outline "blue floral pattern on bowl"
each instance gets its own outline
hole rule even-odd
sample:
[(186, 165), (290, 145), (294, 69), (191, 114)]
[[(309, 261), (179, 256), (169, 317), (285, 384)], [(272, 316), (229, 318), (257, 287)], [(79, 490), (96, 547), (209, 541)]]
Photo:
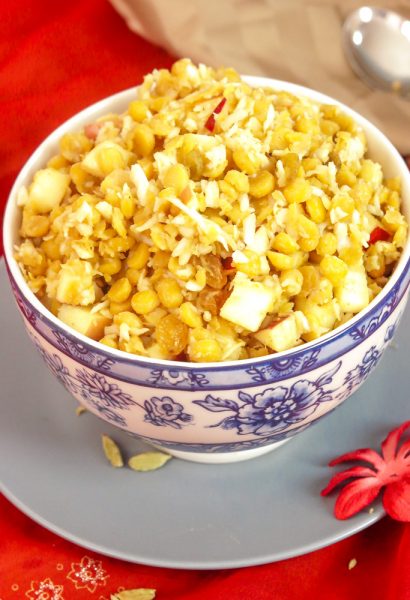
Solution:
[(131, 406), (136, 404), (129, 394), (124, 393), (117, 384), (108, 382), (105, 377), (97, 373), (88, 372), (83, 369), (76, 369), (75, 374), (71, 373), (58, 354), (47, 351), (40, 342), (37, 337), (32, 334), (30, 335), (36, 347), (46, 364), (57, 379), (69, 392), (93, 407), (101, 417), (121, 426), (126, 427), (127, 423), (126, 419), (118, 409), (122, 410), (129, 410)]
[(193, 421), (193, 416), (185, 412), (182, 404), (173, 400), (170, 396), (163, 397), (153, 397), (150, 399), (145, 401), (143, 407), (145, 411), (144, 419), (145, 421), (157, 426), (168, 426), (179, 429), (184, 425)]
[(380, 360), (382, 355), (382, 349), (378, 349), (374, 344), (365, 354), (361, 362), (353, 369), (349, 371), (345, 378), (345, 383), (349, 392), (355, 389), (364, 382)]
[(254, 395), (240, 391), (238, 395), (240, 403), (230, 400), (225, 400), (209, 395), (203, 400), (192, 401), (209, 411), (217, 412), (228, 411), (235, 413), (212, 426), (227, 429), (236, 429), (239, 435), (253, 434), (259, 436), (271, 435), (282, 431), (307, 419), (316, 411), (320, 403), (332, 401), (336, 391), (326, 389), (333, 381), (333, 377), (340, 370), (341, 360), (337, 365), (323, 374), (315, 382), (304, 379), (300, 379), (288, 387), (280, 385), (274, 388), (268, 388), (261, 392)]
[(68, 355), (76, 357), (82, 362), (88, 365), (94, 365), (95, 367), (104, 371), (109, 371), (115, 362), (113, 359), (99, 356), (99, 355), (92, 352), (84, 345), (69, 338), (68, 338), (58, 331), (52, 331), (58, 348)]
[(254, 382), (262, 382), (269, 381), (299, 372), (302, 373), (313, 368), (318, 364), (320, 353), (320, 349), (316, 349), (308, 353), (304, 356), (300, 356), (283, 359), (279, 359), (271, 362), (260, 367), (256, 365), (245, 370), (251, 377)]
[(200, 388), (208, 386), (209, 382), (205, 374), (198, 372), (182, 372), (177, 369), (171, 369), (158, 369), (152, 370), (148, 379), (147, 378), (147, 383), (149, 383), (159, 387), (166, 386), (178, 387), (182, 385), (192, 388)]
[(76, 371), (76, 385), (80, 388), (80, 392), (83, 398), (89, 400), (98, 402), (101, 405), (115, 409), (126, 409), (130, 406), (136, 404), (129, 394), (122, 391), (116, 383), (109, 383), (106, 378), (98, 373), (89, 372), (83, 369)]
[(380, 327), (385, 321), (396, 307), (400, 300), (399, 290), (397, 288), (389, 297), (385, 304), (377, 314), (368, 320), (352, 328), (350, 332), (351, 337), (356, 341), (365, 339)]

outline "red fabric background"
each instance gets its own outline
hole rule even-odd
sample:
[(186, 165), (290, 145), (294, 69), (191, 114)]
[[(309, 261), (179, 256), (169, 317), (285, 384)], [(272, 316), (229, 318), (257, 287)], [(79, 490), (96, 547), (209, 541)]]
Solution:
[[(23, 600), (28, 597), (37, 600), (106, 599), (119, 588), (156, 587), (158, 600), (268, 600), (298, 600), (302, 599), (351, 600), (410, 600), (410, 527), (386, 519), (367, 530), (333, 546), (295, 559), (258, 567), (216, 572), (177, 571), (130, 564), (95, 554), (65, 541), (37, 525), (0, 496), (0, 600)], [(64, 2), (45, 0), (0, 0), (0, 209), (3, 205), (16, 174), (35, 147), (61, 122), (89, 104), (107, 95), (139, 83), (143, 74), (157, 67), (168, 67), (173, 61), (165, 52), (132, 34), (105, 0), (68, 0)], [(101, 569), (98, 584), (85, 587), (68, 576), (90, 560)], [(349, 571), (348, 564), (355, 557), (358, 565)], [(41, 596), (40, 589), (42, 584), (49, 587)]]

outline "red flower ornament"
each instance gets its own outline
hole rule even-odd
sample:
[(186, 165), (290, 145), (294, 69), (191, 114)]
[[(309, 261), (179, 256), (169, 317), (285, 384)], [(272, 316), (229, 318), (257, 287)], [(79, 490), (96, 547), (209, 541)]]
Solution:
[(345, 454), (330, 462), (329, 467), (345, 462), (357, 460), (372, 466), (354, 466), (334, 475), (326, 487), (321, 492), (322, 497), (328, 495), (336, 486), (349, 480), (354, 480), (347, 483), (340, 493), (335, 503), (334, 512), (337, 519), (347, 519), (367, 506), (377, 497), (381, 490), (385, 488), (382, 502), (385, 510), (394, 519), (405, 522), (410, 522), (410, 440), (404, 441), (399, 449), (400, 439), (406, 430), (410, 428), (410, 421), (407, 421), (397, 428), (391, 431), (381, 445), (381, 455), (372, 449), (360, 449)]

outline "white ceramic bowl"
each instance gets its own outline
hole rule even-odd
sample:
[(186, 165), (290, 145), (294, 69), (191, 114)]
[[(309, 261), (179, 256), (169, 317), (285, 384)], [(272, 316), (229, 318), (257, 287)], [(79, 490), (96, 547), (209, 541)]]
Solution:
[[(77, 130), (103, 114), (122, 112), (135, 96), (135, 89), (129, 89), (112, 96), (87, 108), (63, 124), (44, 141), (24, 165), (10, 193), (4, 220), (4, 239), (6, 263), (16, 300), (29, 336), (55, 376), (86, 408), (103, 419), (179, 457), (199, 462), (227, 462), (247, 459), (267, 452), (304, 430), (348, 398), (364, 381), (376, 365), (393, 336), (405, 307), (410, 279), (410, 245), (409, 241), (389, 282), (368, 307), (347, 323), (317, 340), (291, 350), (266, 357), (221, 363), (190, 363), (149, 359), (113, 350), (78, 333), (53, 316), (30, 291), (13, 256), (13, 247), (17, 243), (20, 212), (16, 203), (17, 192), (22, 185), (28, 185), (34, 174), (56, 152), (59, 138), (66, 132)], [(403, 210), (410, 221), (410, 176), (402, 158), (383, 133), (357, 113), (341, 105), (364, 129), (369, 143), (369, 156), (382, 164), (386, 176), (401, 176), (403, 184)], [(255, 86), (272, 86), (325, 103), (340, 104), (333, 99), (306, 88), (285, 82), (249, 76), (246, 81)]]

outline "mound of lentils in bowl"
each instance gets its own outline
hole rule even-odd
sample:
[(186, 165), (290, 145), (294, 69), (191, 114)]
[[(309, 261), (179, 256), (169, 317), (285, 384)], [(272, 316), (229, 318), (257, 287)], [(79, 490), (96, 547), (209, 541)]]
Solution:
[(18, 195), (22, 216), (19, 244), (14, 254), (30, 288), (53, 314), (77, 331), (109, 347), (146, 357), (197, 362), (236, 360), (262, 356), (286, 350), (326, 334), (366, 307), (385, 285), (399, 257), (407, 236), (407, 223), (400, 209), (400, 179), (384, 179), (381, 165), (366, 156), (366, 138), (360, 127), (337, 106), (322, 105), (279, 89), (250, 87), (232, 68), (214, 69), (182, 58), (169, 69), (156, 70), (147, 76), (123, 114), (108, 114), (85, 126), (81, 131), (66, 134), (60, 139), (59, 151)]

